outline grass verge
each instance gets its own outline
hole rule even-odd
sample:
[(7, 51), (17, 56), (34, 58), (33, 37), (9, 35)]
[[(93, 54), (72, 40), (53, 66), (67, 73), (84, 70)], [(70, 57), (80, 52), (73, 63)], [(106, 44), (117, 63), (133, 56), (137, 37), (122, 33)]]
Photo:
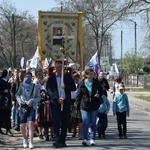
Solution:
[(136, 98), (144, 100), (150, 102), (150, 96), (146, 96), (140, 95), (139, 96), (135, 96)]

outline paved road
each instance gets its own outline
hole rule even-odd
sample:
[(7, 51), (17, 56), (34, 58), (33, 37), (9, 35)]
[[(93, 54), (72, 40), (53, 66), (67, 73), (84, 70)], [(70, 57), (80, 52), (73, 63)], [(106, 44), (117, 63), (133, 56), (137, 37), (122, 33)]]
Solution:
[[(127, 120), (128, 132), (127, 137), (128, 135), (128, 139), (118, 139), (117, 132), (116, 118), (112, 115), (112, 111), (111, 109), (108, 118), (109, 122), (106, 134), (106, 139), (99, 139), (97, 138), (96, 142), (96, 146), (92, 147), (91, 146), (87, 147), (83, 147), (81, 143), (82, 143), (82, 141), (77, 139), (78, 138), (72, 138), (71, 135), (73, 133), (69, 133), (67, 137), (67, 143), (68, 147), (59, 149), (69, 149), (74, 150), (81, 149), (92, 150), (90, 149), (99, 150), (103, 150), (107, 149), (114, 150), (127, 150), (131, 149), (142, 150), (149, 150), (150, 148), (150, 115), (150, 111), (146, 109), (150, 106), (150, 103), (139, 100), (133, 96), (138, 94), (134, 93), (128, 92), (130, 102), (131, 112), (130, 116)], [(19, 150), (23, 149), (22, 146), (22, 139), (20, 133), (14, 132), (14, 137), (3, 136), (3, 138), (1, 134), (0, 140), (3, 142), (0, 145), (0, 150)], [(46, 142), (43, 140), (39, 140), (38, 136), (37, 138), (34, 138), (34, 143), (35, 149), (40, 150), (51, 150), (56, 149), (52, 147), (52, 141)], [(109, 95), (110, 101), (112, 107), (112, 95)]]

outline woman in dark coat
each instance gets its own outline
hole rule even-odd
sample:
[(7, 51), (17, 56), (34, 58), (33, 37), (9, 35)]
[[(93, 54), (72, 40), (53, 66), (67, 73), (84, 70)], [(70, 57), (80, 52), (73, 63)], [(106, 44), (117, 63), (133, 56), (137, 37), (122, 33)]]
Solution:
[(1, 129), (1, 128), (5, 128), (6, 130), (6, 134), (12, 136), (12, 134), (10, 130), (11, 128), (11, 118), (10, 120), (11, 114), (11, 101), (10, 88), (10, 84), (8, 83), (8, 79), (10, 78), (12, 74), (11, 71), (4, 69), (0, 78), (0, 133), (4, 134), (3, 133)]
[(79, 87), (76, 99), (77, 105), (77, 110), (80, 110), (81, 113), (83, 126), (82, 125), (83, 140), (82, 144), (83, 146), (87, 146), (88, 144), (88, 131), (89, 127), (91, 128), (90, 139), (90, 145), (95, 145), (96, 129), (96, 122), (98, 111), (98, 109), (101, 103), (100, 102), (101, 97), (103, 94), (104, 93), (102, 88), (100, 84), (97, 80), (98, 79), (94, 79), (94, 72), (92, 68), (88, 68), (85, 70), (85, 74), (86, 78), (82, 80), (79, 84)]

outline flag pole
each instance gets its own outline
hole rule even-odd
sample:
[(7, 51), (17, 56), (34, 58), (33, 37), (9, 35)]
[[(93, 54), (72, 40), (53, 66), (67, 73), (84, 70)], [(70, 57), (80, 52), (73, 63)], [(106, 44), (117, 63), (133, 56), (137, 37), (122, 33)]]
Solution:
[[(61, 84), (65, 83), (64, 82), (64, 64), (65, 52), (65, 48), (63, 45), (60, 49), (60, 51), (61, 51), (63, 56), (62, 63), (61, 77)], [(60, 97), (63, 101), (65, 98), (65, 91), (62, 87), (61, 89), (61, 93)], [(61, 103), (61, 111), (63, 111), (63, 103)]]

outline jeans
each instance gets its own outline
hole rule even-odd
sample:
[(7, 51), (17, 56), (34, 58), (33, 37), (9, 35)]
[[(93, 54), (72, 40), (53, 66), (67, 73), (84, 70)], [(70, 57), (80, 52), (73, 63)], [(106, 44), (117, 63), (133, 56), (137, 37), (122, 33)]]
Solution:
[(14, 124), (15, 126), (16, 114), (16, 107), (17, 106), (13, 105), (11, 110), (11, 114), (12, 124)]
[(95, 140), (96, 132), (96, 123), (98, 110), (92, 111), (88, 111), (90, 112), (83, 110), (81, 110), (82, 121), (83, 125), (83, 131), (82, 129), (83, 135), (83, 141), (84, 139), (88, 140), (88, 131), (89, 127), (91, 128), (90, 139), (91, 139)]
[(19, 115), (18, 103), (16, 103), (16, 104), (12, 106), (11, 112), (11, 116), (12, 124), (13, 124), (18, 127), (19, 127), (20, 124)]
[(29, 113), (25, 114), (25, 112), (24, 114), (21, 108), (20, 111), (20, 123), (26, 123), (30, 121), (36, 122), (35, 121), (35, 109), (34, 111), (33, 107), (29, 107)]

